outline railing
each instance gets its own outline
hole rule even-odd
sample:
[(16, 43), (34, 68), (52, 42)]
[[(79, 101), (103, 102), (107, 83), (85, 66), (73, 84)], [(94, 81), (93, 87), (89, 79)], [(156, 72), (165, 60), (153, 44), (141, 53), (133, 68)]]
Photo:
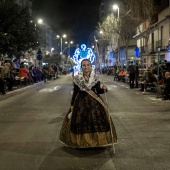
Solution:
[(147, 53), (146, 52), (146, 46), (142, 46), (138, 48), (140, 49), (139, 50), (141, 54)]
[(162, 51), (166, 50), (167, 46), (165, 40), (159, 40), (157, 41), (156, 41), (150, 44), (148, 44), (148, 52), (152, 53), (153, 52), (157, 52), (159, 47), (161, 51)]
[(156, 46), (156, 41), (150, 44), (148, 44), (148, 51), (149, 53), (153, 53), (157, 51)]
[(162, 50), (166, 50), (167, 48), (168, 43), (167, 45), (165, 40), (158, 40), (160, 41), (156, 41), (156, 48), (160, 48)]
[(165, 40), (158, 40), (160, 41), (155, 41), (152, 43), (148, 44), (148, 52), (147, 50), (147, 46), (143, 46), (139, 47), (140, 51), (141, 54), (148, 53), (146, 52), (150, 53), (154, 53), (158, 51), (158, 49), (159, 47), (161, 51), (167, 50), (167, 44)]

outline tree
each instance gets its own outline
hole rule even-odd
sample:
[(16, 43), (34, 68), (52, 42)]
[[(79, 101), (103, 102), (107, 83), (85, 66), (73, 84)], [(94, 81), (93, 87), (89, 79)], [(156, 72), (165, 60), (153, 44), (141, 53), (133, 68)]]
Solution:
[(49, 64), (53, 64), (54, 63), (58, 65), (61, 63), (61, 55), (59, 54), (55, 54), (51, 56), (50, 55), (46, 55), (43, 59), (43, 62), (48, 62)]
[(38, 38), (35, 28), (35, 24), (31, 23), (32, 19), (27, 8), (22, 8), (18, 5), (13, 2), (13, 0), (5, 0), (4, 2), (0, 2), (0, 53), (7, 53), (10, 55), (16, 55), (22, 51), (25, 51), (31, 49), (29, 48), (34, 48), (38, 46), (37, 41), (37, 36)]
[(134, 33), (137, 26), (137, 23), (132, 20), (123, 9), (125, 8), (122, 5), (121, 9), (122, 12), (120, 18), (116, 18), (113, 14), (108, 15), (103, 21), (102, 23), (99, 23), (98, 30), (102, 30), (104, 32), (103, 35), (104, 40), (105, 38), (110, 40), (111, 48), (112, 46), (113, 51), (117, 50), (120, 46), (125, 46), (126, 56), (126, 61), (127, 59), (127, 52), (130, 40), (133, 38)]
[(99, 41), (99, 43), (102, 47), (102, 45), (110, 44), (112, 48), (113, 52), (118, 46), (118, 41), (119, 35), (117, 31), (118, 29), (118, 22), (114, 15), (112, 14), (108, 15), (101, 23), (98, 23), (98, 28), (97, 26), (98, 32), (102, 31), (103, 33), (101, 35), (101, 41)]
[(148, 52), (148, 42), (151, 28), (150, 26), (155, 22), (154, 17), (154, 16), (156, 13), (155, 0), (125, 0), (126, 4), (126, 10), (128, 11), (128, 15), (133, 21), (137, 23), (137, 34), (138, 34), (142, 35), (145, 40), (146, 49), (145, 50), (147, 54)]
[(117, 29), (119, 29), (119, 36), (120, 34), (119, 43), (122, 45), (120, 46), (125, 46), (126, 60), (127, 62), (128, 57), (128, 53), (127, 53), (129, 45), (130, 40), (132, 40), (134, 35), (135, 35), (135, 31), (138, 25), (137, 26), (137, 22), (134, 22), (127, 14), (126, 12), (121, 18), (119, 26), (121, 27)]

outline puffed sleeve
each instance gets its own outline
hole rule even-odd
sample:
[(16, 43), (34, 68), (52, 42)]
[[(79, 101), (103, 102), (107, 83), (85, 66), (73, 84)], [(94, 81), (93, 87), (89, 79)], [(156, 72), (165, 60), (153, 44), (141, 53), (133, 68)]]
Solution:
[(99, 94), (103, 94), (105, 91), (101, 88), (101, 84), (99, 80), (92, 88), (91, 90), (96, 93)]
[(75, 99), (80, 89), (74, 82), (74, 84), (73, 93), (71, 101), (71, 106), (75, 105), (74, 104)]

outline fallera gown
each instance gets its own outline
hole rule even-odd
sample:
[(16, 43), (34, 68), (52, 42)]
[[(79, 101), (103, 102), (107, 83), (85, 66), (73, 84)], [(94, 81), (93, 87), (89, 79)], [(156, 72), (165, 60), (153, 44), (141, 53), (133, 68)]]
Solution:
[(101, 88), (101, 84), (97, 75), (92, 72), (88, 84), (85, 80), (81, 71), (77, 76), (75, 76), (73, 80), (74, 86), (73, 94), (71, 102), (73, 109), (72, 114), (70, 108), (64, 119), (60, 132), (60, 141), (69, 147), (78, 148), (102, 147), (106, 147), (117, 143), (117, 136), (116, 132), (115, 127), (106, 107), (93, 96), (88, 93), (85, 89), (85, 86), (92, 90), (99, 98), (103, 101), (100, 95), (105, 91)]

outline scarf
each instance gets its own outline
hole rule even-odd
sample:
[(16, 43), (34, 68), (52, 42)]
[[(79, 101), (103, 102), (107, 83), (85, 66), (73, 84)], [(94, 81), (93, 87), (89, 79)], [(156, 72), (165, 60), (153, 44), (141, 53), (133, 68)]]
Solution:
[(93, 70), (90, 74), (89, 82), (86, 82), (85, 77), (84, 79), (83, 72), (81, 71), (77, 73), (79, 74), (75, 76), (73, 80), (73, 82), (81, 89), (79, 90), (86, 91), (85, 88), (86, 87), (88, 87), (90, 90), (99, 80), (99, 78), (94, 72)]

